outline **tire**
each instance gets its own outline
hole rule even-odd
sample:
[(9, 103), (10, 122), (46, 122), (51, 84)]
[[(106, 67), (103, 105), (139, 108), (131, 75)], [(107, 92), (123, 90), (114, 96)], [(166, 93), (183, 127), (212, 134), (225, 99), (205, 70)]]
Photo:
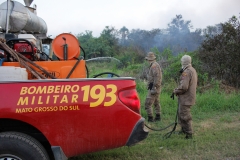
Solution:
[(38, 141), (26, 134), (17, 132), (4, 132), (0, 133), (0, 160), (50, 160), (48, 155), (45, 149), (44, 148)]

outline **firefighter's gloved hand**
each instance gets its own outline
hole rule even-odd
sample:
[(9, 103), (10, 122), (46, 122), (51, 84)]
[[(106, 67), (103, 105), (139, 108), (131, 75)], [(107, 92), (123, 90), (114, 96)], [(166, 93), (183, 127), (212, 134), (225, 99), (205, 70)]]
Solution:
[(171, 93), (173, 94), (169, 97), (172, 98), (174, 101), (174, 93)]
[(148, 90), (152, 90), (153, 86), (153, 83), (151, 83), (153, 82), (149, 83), (148, 88)]
[(177, 92), (178, 88), (177, 88), (173, 90), (173, 95), (174, 93), (177, 97), (178, 95), (178, 90)]
[(150, 92), (151, 92), (151, 95), (153, 95), (157, 94), (157, 90), (154, 88), (152, 88)]

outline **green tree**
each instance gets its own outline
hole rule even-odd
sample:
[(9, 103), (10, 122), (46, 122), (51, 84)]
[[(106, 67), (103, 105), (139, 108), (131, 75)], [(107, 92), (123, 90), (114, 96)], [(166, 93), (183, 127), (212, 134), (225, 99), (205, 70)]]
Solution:
[(76, 36), (78, 40), (80, 45), (84, 50), (86, 54), (86, 56), (85, 54), (86, 58), (89, 58), (91, 54), (95, 54), (93, 53), (97, 52), (95, 44), (96, 44), (95, 41), (96, 43), (96, 38), (93, 37), (92, 32), (93, 31), (87, 31), (89, 30), (85, 31), (85, 33), (81, 33)]
[(135, 46), (139, 48), (137, 49), (144, 51), (142, 52), (146, 52), (150, 51), (151, 48), (155, 47), (156, 42), (155, 41), (155, 37), (160, 33), (160, 29), (153, 29), (149, 31), (145, 30), (136, 29), (132, 29), (128, 36), (130, 44)]
[(188, 20), (188, 21), (183, 20), (183, 18), (181, 14), (179, 15), (175, 15), (177, 16), (173, 19), (172, 20), (168, 25), (168, 30), (171, 35), (175, 35), (181, 33), (190, 33), (190, 29), (192, 28), (191, 21)]
[(86, 54), (86, 58), (90, 58), (108, 56), (114, 56), (114, 54), (116, 54), (118, 50), (118, 47), (116, 35), (116, 30), (113, 28), (106, 27), (102, 32), (100, 37), (97, 38), (93, 37), (92, 32), (93, 31), (85, 31), (85, 33), (81, 33), (76, 36), (81, 46), (84, 50)]
[(105, 47), (100, 50), (100, 54), (103, 56), (114, 56), (118, 54), (119, 54), (119, 48), (120, 50), (118, 43), (118, 37), (119, 33), (118, 30), (117, 30), (113, 27), (106, 26), (104, 30), (101, 33), (99, 38), (100, 42), (101, 42), (106, 45), (105, 46)]
[(204, 62), (204, 70), (209, 73), (210, 78), (218, 79), (219, 80), (223, 81), (223, 82), (236, 87), (239, 87), (240, 83), (239, 79), (240, 77), (240, 60), (239, 62), (240, 56), (240, 23), (236, 16), (231, 17), (228, 22), (222, 23), (221, 24), (221, 31), (220, 33), (213, 36), (206, 36), (206, 38), (204, 42), (203, 42), (199, 51), (199, 55), (200, 59)]
[(126, 40), (128, 33), (129, 35), (129, 31), (124, 25), (119, 31), (119, 32), (121, 35), (121, 40), (120, 41), (121, 45), (125, 46), (126, 44)]

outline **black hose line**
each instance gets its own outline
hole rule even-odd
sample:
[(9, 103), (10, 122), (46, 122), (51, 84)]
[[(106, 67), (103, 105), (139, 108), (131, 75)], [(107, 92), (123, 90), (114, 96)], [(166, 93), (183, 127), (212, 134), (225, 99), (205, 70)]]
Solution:
[(46, 56), (48, 60), (49, 59), (51, 61), (53, 61), (52, 58), (48, 57), (50, 56), (48, 55), (44, 52), (40, 52), (41, 54)]
[[(178, 112), (179, 104), (178, 106), (176, 115), (175, 120), (175, 121), (173, 129), (169, 132), (167, 133), (163, 136), (165, 139), (170, 138), (170, 137), (172, 134), (176, 129), (176, 127), (178, 123)], [(173, 98), (174, 100), (174, 95)]]
[(87, 74), (87, 78), (89, 78), (89, 71), (87, 65), (85, 63), (85, 66)]
[(80, 46), (80, 48), (83, 52), (84, 54), (83, 58), (84, 56), (84, 60), (86, 60), (86, 54), (83, 48)]
[(112, 72), (103, 72), (99, 74), (93, 76), (93, 78), (96, 78), (102, 75), (109, 74), (107, 75), (111, 75), (111, 77), (116, 76), (117, 77), (121, 77), (119, 75)]
[[(176, 112), (175, 122), (170, 124), (171, 125), (165, 126), (167, 127), (157, 129), (149, 127), (145, 122), (145, 125), (146, 127), (151, 130), (156, 131), (162, 131), (174, 125), (173, 129), (169, 132), (167, 133), (163, 136), (165, 139), (170, 138), (170, 137), (172, 134), (176, 129), (176, 127), (178, 123), (178, 107), (177, 110), (177, 114)], [(174, 101), (174, 93), (171, 93), (173, 94), (169, 97), (172, 98)], [(179, 108), (179, 105), (178, 106)]]
[(149, 129), (155, 131), (162, 131), (166, 129), (175, 124), (176, 123), (173, 123), (163, 128), (160, 128), (158, 129), (153, 128), (149, 127), (146, 123), (145, 126)]
[(79, 58), (71, 70), (66, 78), (67, 79), (68, 79), (76, 68), (79, 63), (82, 59)]

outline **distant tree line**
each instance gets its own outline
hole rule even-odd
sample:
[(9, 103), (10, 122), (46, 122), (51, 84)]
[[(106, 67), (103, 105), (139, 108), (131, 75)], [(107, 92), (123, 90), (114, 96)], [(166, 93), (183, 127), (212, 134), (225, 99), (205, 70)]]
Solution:
[(203, 73), (200, 74), (201, 78), (206, 80), (206, 76), (210, 79), (217, 79), (234, 86), (239, 87), (240, 71), (240, 27), (238, 18), (234, 16), (224, 23), (220, 23), (213, 26), (209, 26), (204, 29), (199, 29), (193, 30), (193, 28), (190, 20), (184, 21), (182, 15), (176, 15), (171, 21), (166, 29), (153, 29), (149, 31), (140, 29), (133, 29), (130, 31), (124, 26), (118, 30), (113, 27), (107, 26), (104, 28), (99, 37), (93, 37), (92, 31), (86, 31), (77, 35), (76, 34), (81, 46), (85, 49), (87, 60), (88, 58), (109, 56), (117, 58), (122, 61), (124, 65), (127, 65), (137, 63), (142, 63), (143, 60), (147, 52), (153, 51), (157, 54), (165, 68), (169, 65), (169, 61), (172, 57), (183, 53), (190, 54), (195, 53), (192, 55), (199, 66), (197, 66), (198, 70)]
[(89, 57), (98, 56), (118, 56), (123, 51), (130, 48), (134, 50), (139, 52), (139, 54), (148, 52), (152, 48), (157, 48), (161, 52), (166, 48), (170, 48), (173, 52), (174, 55), (176, 55), (180, 52), (185, 51), (193, 51), (197, 49), (203, 40), (203, 33), (201, 29), (196, 29), (195, 31), (191, 31), (192, 26), (191, 21), (187, 21), (183, 20), (182, 15), (176, 15), (168, 25), (168, 29), (153, 29), (149, 31), (140, 29), (132, 29), (130, 32), (127, 27), (123, 26), (122, 28), (118, 30), (114, 27), (106, 26), (101, 33), (99, 37), (93, 37), (92, 31), (85, 31), (85, 33), (81, 33), (76, 36)]

